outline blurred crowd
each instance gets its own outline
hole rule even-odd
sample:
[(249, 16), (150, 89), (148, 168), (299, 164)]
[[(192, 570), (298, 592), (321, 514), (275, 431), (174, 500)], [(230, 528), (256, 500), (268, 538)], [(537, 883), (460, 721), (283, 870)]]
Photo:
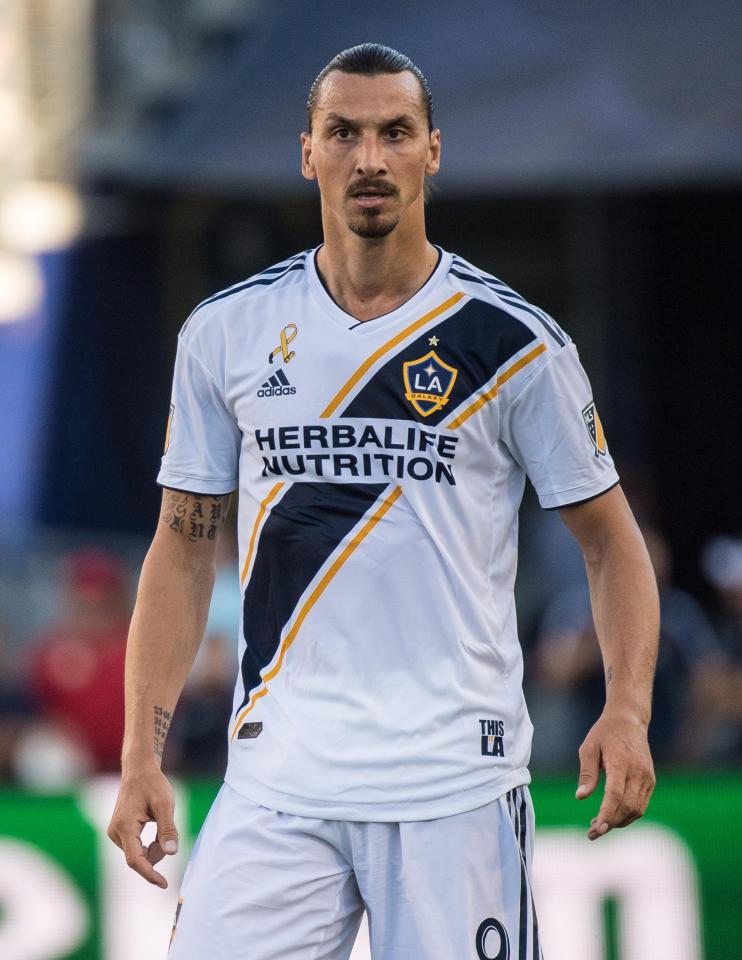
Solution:
[[(42, 790), (63, 789), (87, 775), (117, 771), (124, 725), (124, 669), (126, 638), (136, 581), (135, 565), (100, 545), (77, 547), (60, 558), (52, 604), (38, 633), (20, 644), (13, 641), (11, 621), (0, 608), (0, 780)], [(673, 561), (669, 543), (658, 529), (643, 528), (659, 587), (662, 625), (650, 739), (657, 764), (705, 766), (742, 763), (742, 538), (730, 535), (712, 538), (698, 560), (709, 594), (704, 603), (673, 583)], [(604, 693), (602, 660), (591, 616), (589, 592), (581, 560), (557, 518), (551, 515), (543, 527), (527, 525), (520, 570), (529, 569), (531, 557), (547, 565), (554, 575), (535, 579), (552, 584), (520, 599), (528, 612), (522, 617), (528, 703), (536, 728), (533, 763), (536, 770), (572, 770), (578, 745), (602, 708)], [(236, 639), (241, 604), (234, 530), (227, 529), (220, 545), (217, 574), (206, 633), (176, 712), (163, 763), (170, 773), (192, 776), (221, 776), (226, 762), (226, 732), (237, 665)]]
[[(649, 738), (656, 764), (690, 767), (742, 763), (742, 539), (733, 536), (717, 537), (708, 543), (700, 559), (702, 571), (710, 590), (710, 600), (705, 605), (674, 583), (672, 552), (668, 541), (657, 528), (645, 526), (643, 532), (658, 585), (661, 622), (659, 651), (653, 696), (653, 712)], [(537, 728), (534, 760), (536, 765), (564, 769), (573, 764), (577, 747), (603, 707), (605, 695), (603, 663), (591, 613), (589, 589), (582, 571), (549, 598), (538, 621), (527, 663), (527, 684), (530, 689), (529, 703)]]
[[(91, 545), (73, 549), (60, 558), (46, 626), (22, 643), (14, 642), (0, 606), (0, 781), (19, 783), (33, 789), (60, 790), (91, 774), (118, 772), (124, 727), (124, 670), (127, 633), (134, 600), (137, 570), (134, 565), (103, 546)], [(232, 704), (232, 694), (237, 665), (236, 641), (240, 602), (235, 535), (227, 529), (219, 545), (216, 577), (206, 632), (174, 718), (163, 761), (168, 770), (186, 775), (220, 775), (226, 764), (226, 726)]]

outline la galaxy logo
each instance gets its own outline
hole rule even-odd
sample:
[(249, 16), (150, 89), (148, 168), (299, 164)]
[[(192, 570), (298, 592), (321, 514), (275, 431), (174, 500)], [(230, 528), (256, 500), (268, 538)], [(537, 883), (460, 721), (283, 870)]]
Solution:
[(595, 457), (605, 456), (607, 451), (606, 443), (601, 421), (597, 412), (594, 401), (591, 401), (582, 411), (583, 420), (595, 450)]
[(403, 377), (406, 390), (405, 397), (422, 416), (426, 417), (439, 410), (447, 403), (457, 377), (457, 369), (447, 364), (439, 358), (435, 351), (431, 351), (421, 358), (403, 363)]

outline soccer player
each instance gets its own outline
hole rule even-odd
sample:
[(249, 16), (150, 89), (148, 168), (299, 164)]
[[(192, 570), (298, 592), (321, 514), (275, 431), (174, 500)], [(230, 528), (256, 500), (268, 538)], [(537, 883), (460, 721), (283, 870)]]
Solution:
[[(169, 721), (204, 630), (213, 578), (215, 548), (233, 490), (238, 490), (243, 612), (226, 778), (190, 856), (171, 948), (174, 960), (337, 960), (348, 957), (364, 907), (368, 910), (373, 960), (538, 959), (541, 949), (529, 875), (534, 827), (527, 768), (532, 730), (522, 692), (522, 665), (513, 598), (517, 545), (517, 512), (527, 474), (545, 509), (557, 509), (583, 549), (605, 669), (606, 705), (581, 747), (578, 798), (592, 794), (604, 769), (606, 790), (586, 835), (593, 840), (642, 816), (655, 782), (646, 738), (658, 631), (657, 590), (643, 541), (620, 489), (587, 378), (568, 334), (501, 281), (427, 241), (424, 214), (425, 179), (439, 170), (441, 146), (426, 79), (407, 57), (377, 44), (365, 44), (340, 53), (319, 73), (308, 98), (308, 131), (301, 136), (302, 174), (320, 186), (324, 242), (206, 300), (193, 312), (179, 335), (170, 420), (159, 482), (164, 488), (160, 521), (143, 569), (129, 640), (126, 683), (127, 715), (121, 790), (109, 831), (131, 867), (154, 885), (167, 886), (155, 864), (177, 848), (172, 790), (158, 766)], [(157, 822), (157, 839), (145, 849), (139, 836), (146, 821)]]

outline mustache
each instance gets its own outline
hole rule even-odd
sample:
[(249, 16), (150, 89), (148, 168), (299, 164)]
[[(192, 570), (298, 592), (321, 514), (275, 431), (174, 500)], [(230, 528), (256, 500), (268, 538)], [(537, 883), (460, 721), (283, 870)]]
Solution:
[(353, 197), (369, 191), (386, 196), (394, 195), (398, 193), (398, 188), (387, 181), (381, 180), (361, 179), (352, 184), (348, 189), (347, 194), (348, 197)]

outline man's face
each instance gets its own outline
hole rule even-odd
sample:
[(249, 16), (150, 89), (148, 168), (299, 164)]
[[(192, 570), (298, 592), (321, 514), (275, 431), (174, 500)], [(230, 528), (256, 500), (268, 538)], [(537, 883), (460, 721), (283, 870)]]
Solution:
[(438, 129), (429, 133), (420, 84), (411, 72), (365, 76), (332, 71), (323, 81), (312, 121), (312, 134), (302, 133), (302, 171), (305, 178), (318, 180), (324, 213), (339, 220), (356, 235), (368, 239), (384, 237), (394, 230), (409, 210), (422, 205), (425, 176), (435, 174), (440, 166), (440, 135)]

